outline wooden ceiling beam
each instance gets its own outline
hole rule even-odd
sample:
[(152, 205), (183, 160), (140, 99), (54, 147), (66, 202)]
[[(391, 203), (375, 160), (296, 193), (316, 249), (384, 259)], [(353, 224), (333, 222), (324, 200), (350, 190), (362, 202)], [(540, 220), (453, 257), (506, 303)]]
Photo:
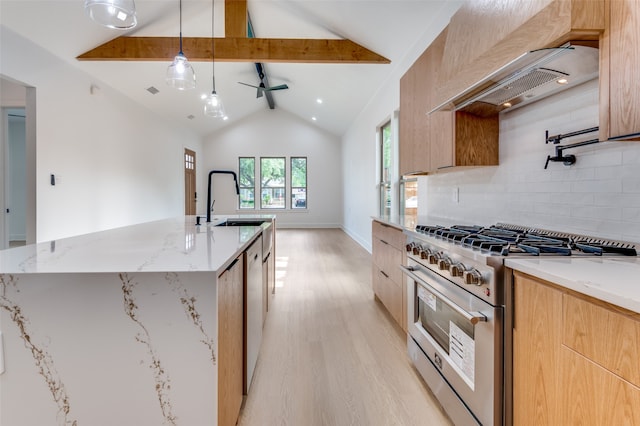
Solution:
[[(269, 39), (238, 37), (214, 38), (215, 60), (222, 62), (306, 63), (352, 63), (389, 64), (390, 60), (349, 40), (339, 39)], [(121, 36), (78, 56), (77, 59), (83, 61), (171, 61), (179, 50), (179, 37), (131, 37)], [(191, 62), (211, 61), (211, 38), (203, 37), (183, 38), (183, 52)]]
[(247, 4), (246, 0), (225, 0), (225, 37), (235, 38), (238, 37), (247, 37), (248, 22), (247, 21)]

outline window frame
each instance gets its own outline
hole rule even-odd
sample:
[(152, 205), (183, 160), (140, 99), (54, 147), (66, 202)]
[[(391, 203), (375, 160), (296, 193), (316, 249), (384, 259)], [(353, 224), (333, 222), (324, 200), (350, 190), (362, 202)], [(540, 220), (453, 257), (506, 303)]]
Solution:
[[(379, 158), (379, 212), (380, 216), (388, 216), (391, 214), (392, 182), (393, 156), (393, 136), (392, 119), (387, 119), (383, 124), (378, 127), (377, 139)], [(388, 154), (388, 164), (385, 164), (385, 136), (387, 136), (386, 132), (388, 132), (388, 144), (387, 150)], [(388, 166), (385, 171), (385, 165)]]
[[(256, 210), (255, 196), (256, 194), (256, 157), (240, 156), (238, 159), (238, 182), (240, 193), (238, 200), (238, 210)], [(242, 160), (249, 160), (253, 160), (253, 185), (251, 186), (243, 185), (242, 172)], [(243, 189), (246, 190), (253, 190), (253, 207), (243, 207), (243, 202), (242, 193)]]
[[(264, 157), (260, 156), (260, 210), (285, 210), (287, 207), (287, 190), (286, 186), (287, 180), (286, 162), (287, 156), (268, 156)], [(265, 187), (263, 184), (264, 181), (263, 176), (263, 161), (269, 159), (282, 160), (282, 168), (283, 172), (282, 181), (282, 186), (269, 186)], [(282, 193), (283, 202), (281, 207), (265, 207), (264, 202), (264, 198), (263, 192), (265, 189), (274, 190), (280, 189)]]
[[(308, 190), (308, 157), (304, 156), (292, 156), (289, 158), (290, 172), (290, 210), (306, 210), (308, 206), (308, 196), (307, 198)], [(304, 186), (294, 186), (294, 169), (293, 165), (295, 160), (304, 160)], [(294, 199), (294, 190), (296, 189), (300, 190), (303, 189), (304, 195), (304, 202), (302, 206), (297, 206), (299, 198)]]

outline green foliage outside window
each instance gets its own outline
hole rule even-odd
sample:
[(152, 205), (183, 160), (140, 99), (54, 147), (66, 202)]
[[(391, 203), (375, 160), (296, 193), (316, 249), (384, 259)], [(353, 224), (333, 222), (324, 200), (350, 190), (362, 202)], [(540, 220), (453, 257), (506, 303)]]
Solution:
[(240, 205), (240, 209), (255, 209), (255, 158), (251, 157), (239, 157), (239, 179), (240, 195), (239, 199)]

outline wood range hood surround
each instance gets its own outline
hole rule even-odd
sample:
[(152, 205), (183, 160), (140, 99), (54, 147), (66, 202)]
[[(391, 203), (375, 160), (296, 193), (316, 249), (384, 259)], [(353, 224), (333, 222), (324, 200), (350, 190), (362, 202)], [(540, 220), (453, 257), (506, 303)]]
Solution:
[(568, 42), (597, 46), (606, 25), (606, 0), (467, 0), (453, 16), (447, 26), (400, 80), (400, 120), (399, 167), (401, 175), (429, 174), (458, 170), (462, 168), (499, 165), (499, 113), (494, 107), (490, 114), (486, 109), (444, 110), (435, 111), (439, 106), (444, 105), (527, 52), (545, 48), (559, 47)]
[(448, 27), (448, 32), (441, 63), (437, 88), (430, 111), (446, 103), (525, 53), (547, 48), (556, 48), (568, 43), (598, 47), (598, 42), (605, 28), (605, 0), (501, 0), (497, 1), (481, 0), (467, 1), (453, 17)]
[[(213, 38), (216, 61), (227, 62), (318, 63), (348, 63), (389, 64), (390, 60), (350, 40), (345, 39), (249, 38), (247, 32), (247, 0), (225, 0), (225, 38)], [(77, 56), (76, 60), (87, 61), (166, 61), (174, 56), (179, 47), (179, 37), (150, 37), (120, 36)], [(213, 60), (212, 47), (212, 39), (207, 37), (183, 37), (183, 51), (191, 62), (204, 62)]]

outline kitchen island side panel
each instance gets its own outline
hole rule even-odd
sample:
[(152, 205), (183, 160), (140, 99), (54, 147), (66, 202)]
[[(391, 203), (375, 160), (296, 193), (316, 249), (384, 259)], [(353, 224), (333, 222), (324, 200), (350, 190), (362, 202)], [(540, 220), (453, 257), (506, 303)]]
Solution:
[(5, 371), (0, 376), (0, 424), (16, 426), (51, 425), (131, 426), (140, 425), (215, 425), (217, 421), (217, 303), (216, 274), (212, 272), (130, 272), (126, 273), (88, 273), (0, 274), (0, 327), (3, 337)]

